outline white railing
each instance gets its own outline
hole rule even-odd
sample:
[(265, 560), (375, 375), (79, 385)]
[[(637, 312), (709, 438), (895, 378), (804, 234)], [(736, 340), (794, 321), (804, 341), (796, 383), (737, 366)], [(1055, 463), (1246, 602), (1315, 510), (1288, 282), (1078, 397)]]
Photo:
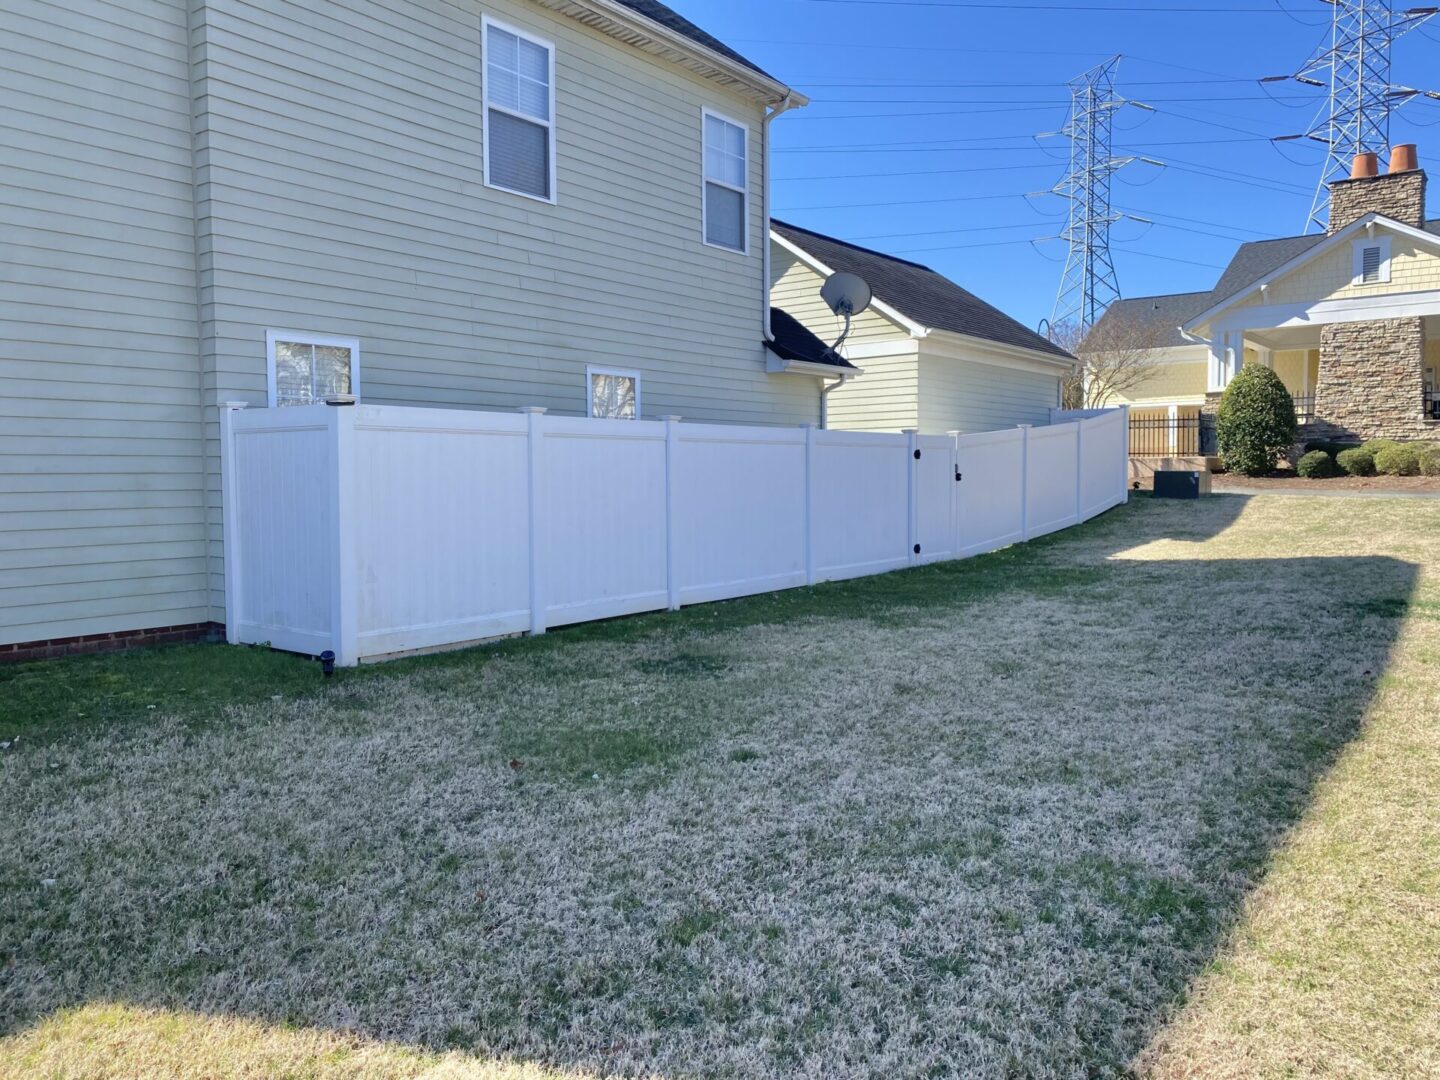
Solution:
[(610, 421), (544, 415), (540, 410), (505, 413), (381, 406), (307, 407), (221, 411), (227, 625), (229, 639), (315, 655), (331, 649), (340, 664), (637, 612), (660, 610), (973, 555), (1076, 524), (1127, 499), (1127, 428), (1123, 409), (1056, 424), (955, 437), (730, 426), (660, 421)]

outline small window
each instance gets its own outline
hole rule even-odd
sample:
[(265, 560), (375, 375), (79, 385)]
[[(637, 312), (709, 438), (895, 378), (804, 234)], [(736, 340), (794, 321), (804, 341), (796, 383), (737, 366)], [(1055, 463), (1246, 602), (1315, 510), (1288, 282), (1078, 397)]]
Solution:
[(589, 415), (594, 418), (633, 420), (638, 419), (640, 412), (640, 376), (637, 372), (609, 370), (591, 367), (586, 369), (589, 386)]
[(484, 41), (484, 156), (486, 185), (549, 202), (555, 200), (554, 48), (551, 44), (485, 18), (483, 25)]
[(1390, 241), (1388, 237), (1362, 241), (1356, 243), (1354, 259), (1354, 284), (1373, 284), (1388, 283), (1390, 279)]
[(705, 110), (703, 114), (704, 136), (704, 239), (707, 244), (743, 253), (747, 251), (748, 215), (748, 133), (746, 126)]
[(354, 339), (339, 338), (288, 331), (268, 331), (267, 336), (269, 403), (271, 407), (318, 404), (335, 395), (359, 395), (359, 342)]

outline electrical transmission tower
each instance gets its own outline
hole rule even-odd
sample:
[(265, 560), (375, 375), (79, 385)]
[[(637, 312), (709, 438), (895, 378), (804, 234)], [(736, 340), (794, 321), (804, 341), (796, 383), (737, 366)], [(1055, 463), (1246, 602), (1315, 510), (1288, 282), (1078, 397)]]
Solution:
[(1349, 176), (1354, 156), (1368, 152), (1382, 154), (1390, 148), (1390, 128), (1393, 111), (1415, 96), (1440, 97), (1436, 92), (1395, 85), (1390, 81), (1393, 42), (1439, 12), (1434, 6), (1396, 12), (1390, 0), (1321, 0), (1333, 7), (1330, 46), (1323, 47), (1296, 73), (1261, 79), (1262, 83), (1292, 81), (1328, 90), (1328, 106), (1308, 131), (1282, 137), (1275, 141), (1310, 140), (1326, 146), (1326, 157), (1308, 223), (1323, 230), (1327, 213), (1328, 183)]
[(1083, 335), (1121, 294), (1110, 250), (1110, 228), (1126, 215), (1115, 213), (1111, 206), (1112, 177), (1136, 158), (1115, 156), (1113, 149), (1113, 118), (1118, 110), (1128, 105), (1154, 110), (1118, 95), (1114, 84), (1121, 57), (1116, 55), (1070, 82), (1072, 100), (1068, 123), (1060, 131), (1046, 134), (1063, 136), (1070, 141), (1069, 169), (1064, 179), (1050, 192), (1069, 202), (1069, 218), (1061, 237), (1069, 245), (1065, 268), (1051, 319), (1052, 329), (1068, 325)]

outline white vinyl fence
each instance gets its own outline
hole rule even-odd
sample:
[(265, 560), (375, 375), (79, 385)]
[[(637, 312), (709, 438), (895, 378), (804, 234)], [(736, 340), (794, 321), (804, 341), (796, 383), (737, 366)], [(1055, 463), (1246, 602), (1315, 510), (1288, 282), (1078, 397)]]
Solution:
[(382, 406), (222, 410), (226, 614), (229, 639), (315, 655), (333, 649), (339, 664), (597, 619), (746, 595), (978, 554), (1084, 521), (1127, 499), (1127, 428), (1123, 410), (1050, 426), (954, 437), (729, 426), (661, 421), (615, 421), (554, 416)]

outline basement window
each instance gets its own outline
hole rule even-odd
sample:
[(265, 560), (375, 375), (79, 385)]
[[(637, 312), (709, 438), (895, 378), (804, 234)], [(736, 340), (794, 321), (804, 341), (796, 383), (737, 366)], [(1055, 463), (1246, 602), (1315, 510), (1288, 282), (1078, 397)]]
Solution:
[(588, 415), (593, 418), (632, 420), (639, 419), (640, 403), (640, 376), (637, 372), (606, 369), (593, 367), (587, 367), (588, 395)]
[(1391, 279), (1390, 258), (1390, 237), (1363, 239), (1355, 244), (1354, 253), (1353, 285), (1367, 285), (1389, 283)]
[(355, 339), (334, 337), (290, 331), (267, 330), (267, 354), (269, 407), (297, 406), (322, 403), (334, 395), (359, 395), (359, 342)]

